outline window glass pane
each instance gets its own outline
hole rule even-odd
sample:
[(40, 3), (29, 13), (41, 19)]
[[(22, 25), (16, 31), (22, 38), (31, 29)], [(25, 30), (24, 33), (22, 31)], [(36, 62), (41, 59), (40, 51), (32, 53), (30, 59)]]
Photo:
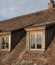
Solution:
[(3, 37), (2, 40), (2, 49), (9, 49), (9, 36), (7, 37)]
[(41, 44), (41, 38), (37, 38), (37, 44)]
[(37, 49), (41, 49), (41, 44), (37, 44)]
[(10, 42), (9, 41), (9, 37), (4, 37), (5, 44), (6, 43)]
[(9, 43), (9, 37), (6, 37), (6, 43)]
[(37, 38), (41, 38), (41, 33), (38, 33), (36, 34)]
[(5, 41), (3, 37), (2, 40), (2, 44), (5, 45)]
[(31, 49), (34, 49), (35, 47), (35, 34), (31, 34)]
[(30, 39), (30, 44), (31, 42), (30, 46), (31, 44), (31, 49), (41, 49), (42, 47), (42, 34), (40, 33), (32, 33)]
[(42, 40), (41, 33), (37, 33), (39, 34), (36, 34), (36, 39), (37, 49), (41, 49)]
[(6, 37), (5, 42), (6, 42), (5, 45), (7, 46), (5, 46), (8, 50), (9, 46), (9, 37)]
[(5, 42), (3, 37), (2, 40), (2, 49), (5, 49)]
[(2, 49), (5, 49), (5, 46), (2, 46)]
[(6, 48), (8, 49), (9, 48), (9, 44), (7, 42), (6, 44)]

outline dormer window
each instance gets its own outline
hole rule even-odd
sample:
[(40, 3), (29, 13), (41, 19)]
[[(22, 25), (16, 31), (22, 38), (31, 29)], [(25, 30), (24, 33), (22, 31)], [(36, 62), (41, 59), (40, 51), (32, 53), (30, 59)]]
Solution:
[(38, 52), (42, 52), (45, 51), (45, 27), (36, 27), (32, 28), (28, 28), (24, 29), (26, 30), (26, 51), (31, 52), (36, 52), (34, 53)]
[(11, 35), (6, 33), (1, 33), (0, 36), (0, 41), (1, 47), (1, 51), (10, 51), (11, 47)]

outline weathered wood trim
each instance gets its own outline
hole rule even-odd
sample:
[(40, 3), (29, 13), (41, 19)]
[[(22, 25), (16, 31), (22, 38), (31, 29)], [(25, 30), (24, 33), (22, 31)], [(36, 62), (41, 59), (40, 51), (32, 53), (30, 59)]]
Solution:
[(1, 47), (1, 51), (10, 51), (11, 49), (11, 35), (7, 35), (9, 36), (9, 49), (2, 49)]
[(42, 48), (40, 49), (30, 49), (30, 51), (45, 51), (45, 30), (41, 30), (43, 31), (37, 31), (33, 32), (35, 31), (30, 32), (30, 34), (34, 33), (35, 34), (39, 32), (40, 34), (41, 32), (42, 38)]
[(44, 26), (42, 27), (37, 27), (29, 28), (25, 28), (26, 31), (34, 31), (37, 30), (35, 31), (41, 30), (45, 30), (46, 27)]
[(29, 37), (30, 35), (28, 31), (26, 34), (26, 51), (29, 51)]
[(42, 35), (43, 33), (42, 37), (43, 35), (42, 39), (43, 38), (42, 50), (43, 51), (45, 51), (45, 31), (44, 29)]
[(2, 32), (1, 31), (0, 36), (10, 35), (12, 33), (10, 32)]
[[(1, 32), (0, 35), (1, 40), (3, 36), (4, 37), (8, 36), (9, 38), (9, 49), (2, 49), (1, 47), (1, 51), (10, 51), (11, 49), (11, 32)], [(0, 48), (1, 46), (2, 40), (0, 43)]]
[[(26, 30), (26, 51), (45, 51), (45, 27), (35, 27), (33, 28), (28, 28), (24, 29)], [(42, 32), (42, 49), (32, 50), (30, 50), (30, 34), (33, 33), (37, 33), (38, 32)]]
[(9, 35), (9, 52), (11, 49), (11, 35)]

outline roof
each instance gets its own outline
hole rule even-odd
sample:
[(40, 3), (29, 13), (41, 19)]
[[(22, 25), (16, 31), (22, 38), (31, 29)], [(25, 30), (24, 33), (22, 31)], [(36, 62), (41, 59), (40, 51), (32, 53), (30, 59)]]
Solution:
[(0, 22), (0, 30), (5, 31), (10, 31), (23, 28), (36, 24), (34, 25), (39, 26), (46, 25), (50, 24), (55, 23), (55, 8), (50, 9), (44, 10), (37, 12), (36, 12), (29, 14), (16, 17), (11, 19), (5, 20)]

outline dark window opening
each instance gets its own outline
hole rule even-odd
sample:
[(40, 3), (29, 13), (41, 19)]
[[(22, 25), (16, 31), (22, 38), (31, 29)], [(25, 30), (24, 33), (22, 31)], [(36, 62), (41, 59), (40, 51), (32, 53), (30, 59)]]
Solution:
[(37, 44), (37, 49), (41, 49), (41, 44)]
[(35, 44), (32, 44), (31, 47), (33, 50), (35, 48)]

